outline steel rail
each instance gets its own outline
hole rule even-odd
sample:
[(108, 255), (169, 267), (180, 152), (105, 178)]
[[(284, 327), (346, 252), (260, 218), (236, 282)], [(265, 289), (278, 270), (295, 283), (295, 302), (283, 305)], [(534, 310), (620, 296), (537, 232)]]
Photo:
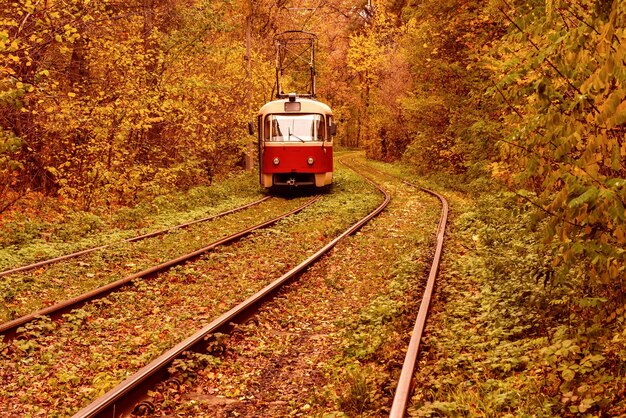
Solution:
[(403, 418), (406, 412), (406, 408), (411, 391), (411, 383), (414, 373), (421, 340), (425, 326), (434, 287), (442, 253), (449, 208), (448, 202), (443, 196), (436, 192), (405, 180), (391, 174), (383, 172), (372, 167), (368, 166), (371, 170), (400, 180), (405, 184), (418, 189), (424, 192), (436, 197), (440, 200), (442, 207), (441, 215), (437, 229), (436, 241), (436, 248), (426, 286), (412, 333), (401, 372), (398, 382), (389, 416), (391, 418)]
[(272, 225), (285, 218), (300, 211), (316, 202), (321, 196), (317, 195), (300, 206), (273, 219), (263, 222), (220, 239), (202, 248), (123, 278), (80, 295), (39, 310), (16, 319), (0, 324), (0, 335), (3, 335), (5, 340), (10, 340), (16, 336), (18, 328), (42, 316), (52, 316), (57, 317), (90, 301), (101, 298), (126, 285), (130, 284), (133, 280), (146, 277), (165, 270), (199, 256), (217, 247), (234, 241), (258, 229)]
[(173, 230), (187, 227), (198, 223), (205, 222), (234, 213), (259, 204), (271, 198), (271, 196), (266, 196), (260, 199), (215, 215), (181, 224), (172, 227), (117, 241), (112, 243), (86, 249), (61, 256), (23, 266), (0, 272), (0, 277), (19, 272), (30, 270), (57, 262), (73, 258), (110, 247), (117, 244), (133, 242), (152, 237), (164, 234)]
[[(209, 335), (219, 332), (227, 332), (233, 325), (248, 317), (263, 302), (270, 299), (284, 285), (306, 270), (311, 265), (332, 249), (337, 243), (358, 230), (364, 225), (383, 211), (391, 199), (389, 194), (371, 180), (364, 176), (366, 180), (377, 188), (384, 196), (383, 202), (375, 209), (298, 265), (268, 285), (172, 348), (132, 375), (106, 394), (97, 399), (74, 415), (73, 418), (84, 418), (99, 417), (114, 418), (129, 415), (138, 399), (145, 399), (148, 391), (157, 381), (162, 381), (167, 374), (167, 367), (184, 352), (189, 351), (199, 350)], [(340, 162), (355, 171), (353, 167), (340, 160)]]

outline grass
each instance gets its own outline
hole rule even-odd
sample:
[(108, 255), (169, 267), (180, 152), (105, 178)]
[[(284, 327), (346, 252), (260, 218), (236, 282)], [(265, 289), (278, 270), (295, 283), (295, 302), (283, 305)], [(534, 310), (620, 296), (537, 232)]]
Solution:
[(452, 209), (443, 261), (415, 376), (415, 391), (408, 413), (413, 417), (470, 416), (501, 417), (606, 416), (624, 416), (626, 409), (623, 365), (626, 357), (623, 327), (626, 320), (623, 308), (613, 309), (600, 298), (588, 296), (593, 293), (590, 284), (581, 279), (575, 270), (563, 283), (553, 278), (555, 245), (545, 244), (542, 228), (542, 216), (532, 207), (509, 194), (491, 190), (488, 180), (483, 179), (470, 185), (434, 177), (427, 181), (413, 175), (410, 169), (400, 164), (390, 166), (380, 163), (372, 163), (437, 190), (444, 189)]
[(205, 223), (196, 224), (184, 229), (176, 230), (164, 235), (130, 243), (123, 243), (74, 259), (57, 263), (40, 269), (0, 277), (0, 300), (5, 301), (0, 307), (0, 321), (6, 321), (34, 311), (43, 307), (74, 296), (153, 266), (160, 263), (203, 247), (215, 240), (238, 231), (248, 226), (268, 220), (302, 204), (306, 198), (276, 199), (264, 202), (258, 206)]
[[(537, 323), (541, 321), (540, 313), (528, 308), (523, 296), (542, 291), (539, 285), (526, 279), (520, 269), (532, 268), (533, 262), (530, 258), (537, 238), (530, 230), (520, 236), (522, 229), (495, 197), (482, 196), (482, 203), (475, 202), (459, 194), (449, 193), (450, 204), (454, 209), (437, 290), (416, 377), (416, 387), (409, 411), (409, 415), (419, 417), (462, 416), (525, 416), (546, 417), (557, 416), (552, 411), (554, 400), (547, 396), (539, 353), (546, 340), (538, 330)], [(493, 224), (501, 224), (500, 228), (493, 228)]]
[[(337, 327), (341, 336), (341, 352), (327, 363), (325, 367), (330, 378), (323, 392), (325, 396), (319, 401), (325, 414), (329, 413), (328, 403), (335, 405), (335, 416), (384, 416), (388, 411), (399, 368), (403, 359), (403, 351), (410, 337), (409, 333), (416, 316), (422, 291), (428, 272), (430, 255), (434, 247), (434, 236), (440, 208), (435, 199), (384, 177), (378, 177), (396, 190), (392, 204), (401, 207), (389, 210), (394, 221), (389, 224), (386, 231), (374, 232), (371, 245), (379, 246), (382, 259), (369, 255), (362, 270), (371, 272), (362, 280), (375, 281), (378, 274), (385, 278), (384, 283), (365, 305), (359, 308), (356, 315), (339, 320)], [(383, 171), (395, 171), (389, 165), (377, 163), (376, 167)], [(409, 209), (420, 207), (418, 211)], [(382, 238), (381, 233), (388, 237)]]
[(90, 212), (71, 211), (58, 204), (53, 211), (42, 216), (41, 211), (36, 208), (20, 208), (22, 211), (4, 215), (0, 219), (0, 271), (96, 246), (115, 242), (143, 233), (176, 225), (191, 220), (205, 217), (262, 197), (255, 173), (243, 173), (211, 186), (196, 187), (188, 191), (158, 197), (148, 202), (143, 202), (133, 207), (121, 207), (114, 211), (101, 208)]

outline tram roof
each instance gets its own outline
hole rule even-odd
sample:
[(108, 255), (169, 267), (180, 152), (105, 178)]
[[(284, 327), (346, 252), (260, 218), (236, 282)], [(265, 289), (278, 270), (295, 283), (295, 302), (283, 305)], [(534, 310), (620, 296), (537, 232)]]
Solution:
[(285, 99), (281, 99), (269, 102), (262, 106), (259, 111), (259, 115), (274, 113), (313, 113), (328, 114), (332, 115), (332, 110), (328, 105), (313, 99), (296, 97), (295, 102), (301, 103), (301, 109), (298, 111), (285, 111), (285, 103), (291, 101), (287, 98)]

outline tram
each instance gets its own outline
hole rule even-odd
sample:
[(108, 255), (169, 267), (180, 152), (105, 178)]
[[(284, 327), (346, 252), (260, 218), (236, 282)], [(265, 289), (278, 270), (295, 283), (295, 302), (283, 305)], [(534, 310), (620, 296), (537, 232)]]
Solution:
[(266, 188), (279, 187), (309, 186), (322, 187), (330, 185), (333, 179), (333, 137), (336, 132), (336, 127), (330, 107), (316, 100), (307, 98), (300, 98), (293, 92), (287, 98), (273, 101), (266, 104), (260, 109), (258, 116), (258, 134), (260, 178), (261, 186)]
[[(315, 34), (301, 31), (287, 31), (275, 36), (277, 54), (276, 63), (276, 82), (277, 100), (266, 103), (259, 111), (257, 119), (259, 170), (261, 186), (265, 188), (276, 188), (306, 186), (320, 188), (332, 185), (333, 175), (333, 137), (336, 133), (336, 125), (333, 120), (333, 114), (329, 106), (315, 99)], [(287, 88), (306, 93), (283, 93)]]

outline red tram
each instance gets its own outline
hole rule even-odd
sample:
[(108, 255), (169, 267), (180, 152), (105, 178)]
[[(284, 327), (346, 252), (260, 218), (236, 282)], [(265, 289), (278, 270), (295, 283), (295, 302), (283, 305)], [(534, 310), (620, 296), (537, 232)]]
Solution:
[(323, 187), (331, 184), (333, 177), (333, 137), (336, 132), (336, 127), (330, 107), (313, 99), (299, 97), (292, 92), (288, 97), (267, 103), (260, 110), (258, 116), (258, 133), (260, 182), (263, 187), (307, 186)]

